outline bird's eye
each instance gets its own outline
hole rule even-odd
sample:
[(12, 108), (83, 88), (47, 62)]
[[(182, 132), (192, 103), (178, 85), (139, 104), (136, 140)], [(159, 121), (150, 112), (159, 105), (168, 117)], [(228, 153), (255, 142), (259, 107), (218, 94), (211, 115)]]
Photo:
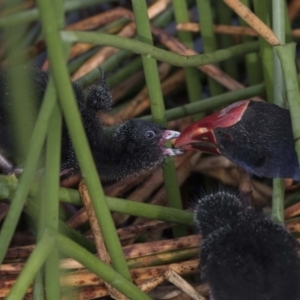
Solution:
[(227, 133), (223, 132), (223, 136), (226, 140), (231, 141), (233, 140), (231, 136), (232, 135), (230, 135)]
[(155, 136), (155, 132), (150, 130), (148, 131), (146, 131), (144, 135), (146, 139), (153, 139)]

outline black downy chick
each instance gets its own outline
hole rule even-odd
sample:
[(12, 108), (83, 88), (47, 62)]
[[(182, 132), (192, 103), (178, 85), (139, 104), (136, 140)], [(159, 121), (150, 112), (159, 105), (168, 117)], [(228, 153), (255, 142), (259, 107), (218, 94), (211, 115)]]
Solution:
[(195, 217), (197, 228), (203, 239), (200, 252), (201, 270), (202, 276), (210, 283), (212, 300), (300, 300), (300, 263), (297, 253), (297, 243), (294, 239), (282, 226), (271, 221), (263, 214), (252, 209), (244, 204), (240, 196), (226, 191), (219, 191), (200, 198), (196, 204)]
[[(111, 181), (120, 179), (133, 174), (139, 174), (142, 170), (151, 171), (163, 163), (165, 157), (181, 154), (182, 151), (165, 147), (165, 142), (170, 139), (175, 138), (180, 134), (176, 131), (172, 131), (151, 122), (135, 119), (128, 120), (123, 123), (112, 128), (105, 128), (101, 123), (97, 114), (99, 110), (106, 111), (110, 109), (112, 102), (111, 95), (106, 85), (103, 74), (102, 73), (101, 85), (94, 85), (89, 88), (86, 97), (81, 86), (73, 81), (73, 88), (90, 147), (92, 152), (97, 169), (101, 178)], [(9, 160), (15, 161), (14, 157), (16, 153), (14, 149), (10, 132), (11, 121), (5, 112), (6, 106), (9, 102), (7, 84), (7, 72), (0, 73), (0, 110), (1, 114), (0, 119), (0, 147), (1, 151), (0, 164), (4, 173), (9, 173), (15, 169), (14, 165), (9, 163)], [(63, 124), (62, 139), (61, 164), (61, 175), (64, 176), (75, 173), (79, 168), (75, 153), (65, 124)], [(33, 84), (34, 92), (40, 102), (45, 92), (49, 78), (47, 73), (39, 69), (35, 68), (34, 69), (26, 70), (33, 79)]]

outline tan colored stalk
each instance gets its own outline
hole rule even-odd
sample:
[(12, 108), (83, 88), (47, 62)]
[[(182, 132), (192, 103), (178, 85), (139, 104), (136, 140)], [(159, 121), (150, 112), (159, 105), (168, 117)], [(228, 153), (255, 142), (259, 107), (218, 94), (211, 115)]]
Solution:
[[(120, 195), (130, 189), (134, 187), (138, 184), (142, 182), (151, 175), (147, 174), (140, 174), (138, 181), (136, 177), (137, 176), (133, 176), (129, 177), (110, 186), (104, 190), (107, 196), (116, 197)], [(77, 228), (81, 226), (83, 224), (88, 221), (88, 217), (84, 207), (83, 206), (80, 210), (67, 220), (66, 224), (71, 227), (73, 228)]]
[[(132, 18), (132, 12), (124, 8), (118, 7), (85, 19), (76, 23), (67, 26), (66, 29), (73, 30), (82, 30), (80, 31), (96, 29), (124, 17)], [(69, 54), (69, 59), (76, 57), (94, 47), (95, 45), (83, 43), (78, 43), (73, 45)], [(39, 53), (45, 46), (43, 41), (35, 46), (31, 51)], [(42, 66), (42, 70), (48, 70), (49, 66), (49, 62), (47, 59)]]
[[(113, 88), (111, 92), (114, 103), (116, 103), (125, 95), (137, 85), (143, 78), (144, 74), (142, 70), (137, 72), (133, 74)], [(106, 124), (110, 125), (112, 124), (116, 124), (114, 123), (119, 122), (123, 121), (120, 119), (118, 120), (113, 116), (108, 115), (108, 119), (107, 120), (105, 119)]]
[[(163, 177), (162, 172), (154, 175), (139, 188), (136, 189), (132, 194), (128, 196), (128, 199), (135, 201), (142, 202), (148, 198), (163, 182)], [(190, 152), (175, 158), (175, 166), (177, 171), (177, 175), (180, 180), (180, 186), (186, 179), (190, 175), (190, 170), (188, 167), (191, 165), (188, 161), (193, 153)], [(166, 192), (164, 187), (161, 187), (152, 199), (150, 203), (160, 205), (159, 201), (156, 203), (153, 202), (153, 199), (157, 198), (166, 200)], [(122, 214), (122, 215), (118, 214), (114, 214), (114, 219), (117, 224), (121, 224), (127, 221), (130, 216)], [(133, 223), (134, 225), (141, 223), (148, 219), (138, 217)], [(132, 239), (129, 243), (133, 243)], [(154, 182), (154, 178), (156, 179)]]
[(190, 235), (192, 236), (183, 237), (170, 240), (161, 241), (157, 241), (126, 246), (123, 248), (124, 254), (126, 258), (132, 258), (149, 255), (156, 253), (159, 253), (181, 249), (189, 248), (193, 248), (199, 246), (201, 240), (199, 235)]
[[(137, 116), (143, 112), (150, 107), (150, 100), (149, 98), (147, 86), (145, 86), (130, 102), (129, 104), (118, 113), (115, 115), (110, 117), (109, 124), (112, 125), (119, 122), (119, 120), (123, 120), (123, 121)], [(159, 66), (159, 75), (161, 82), (165, 79), (169, 72), (171, 67), (170, 65), (165, 63), (161, 63)], [(162, 87), (163, 93), (164, 91), (164, 83), (163, 81)], [(172, 75), (165, 81), (168, 81), (173, 75)]]
[[(139, 115), (150, 107), (150, 101), (147, 88), (148, 87), (144, 87), (130, 102), (127, 106), (114, 116), (114, 118), (124, 120), (135, 117)], [(177, 89), (184, 84), (185, 76), (184, 70), (179, 70), (173, 74), (163, 81), (165, 76), (160, 76), (162, 83), (162, 87), (161, 85), (162, 91), (164, 96)], [(167, 75), (166, 73), (161, 75)]]
[(150, 279), (144, 283), (140, 284), (139, 287), (140, 289), (146, 293), (147, 293), (154, 289), (155, 288), (165, 280), (165, 275), (157, 277)]
[[(9, 248), (6, 254), (6, 259), (10, 260), (13, 259), (18, 259), (27, 258), (31, 253), (34, 250), (35, 246), (36, 245), (27, 245), (29, 246), (25, 246)], [(1, 271), (1, 266), (0, 269)]]
[[(214, 25), (213, 28), (215, 33), (222, 34), (235, 35), (246, 36), (250, 36), (254, 37), (258, 36), (257, 32), (253, 29), (250, 27), (241, 26), (223, 25)], [(177, 30), (184, 31), (197, 32), (201, 32), (201, 25), (200, 27), (198, 23), (189, 22), (187, 23), (181, 23), (176, 26)], [(300, 31), (299, 29), (295, 29), (293, 30), (292, 31), (292, 36), (296, 38), (300, 38)]]
[[(208, 298), (209, 298), (210, 294), (210, 288), (208, 284), (206, 283), (204, 284), (200, 284), (202, 285), (195, 286), (195, 290), (202, 295)], [(168, 299), (170, 300), (191, 300), (190, 296), (184, 293), (180, 293), (180, 294), (171, 298)]]
[[(31, 0), (28, 0), (28, 1), (18, 4), (20, 5), (15, 5), (9, 8), (5, 9), (4, 10), (2, 6), (2, 11), (0, 13), (0, 17), (3, 16), (12, 15), (10, 14), (16, 13), (20, 11), (23, 11), (27, 9), (31, 8), (35, 5), (35, 1)], [(5, 8), (5, 5), (4, 6)]]
[[(191, 172), (192, 167), (190, 162), (191, 161), (187, 160), (184, 164), (180, 165), (177, 171), (177, 175), (178, 185), (181, 186), (186, 180), (189, 176)], [(166, 205), (167, 200), (165, 187), (161, 187), (156, 193), (151, 200), (150, 203), (155, 205), (159, 205), (163, 206)], [(133, 223), (134, 225), (142, 223), (148, 220), (145, 218), (139, 217), (138, 216)], [(133, 240), (130, 240), (129, 243), (130, 244), (134, 242)], [(194, 153), (189, 153), (190, 157)], [(196, 155), (200, 155), (198, 152)], [(157, 232), (154, 233), (157, 234)]]
[[(167, 34), (165, 31), (151, 25), (152, 34), (156, 36), (162, 44), (170, 50), (179, 54), (189, 56), (195, 55), (199, 54), (194, 49), (188, 48), (177, 40), (177, 39)], [(236, 90), (243, 89), (244, 85), (241, 84), (225, 73), (216, 66), (212, 64), (208, 64), (196, 67), (200, 70), (205, 74), (212, 78), (218, 82), (229, 90)], [(258, 97), (254, 97), (251, 99), (260, 100), (262, 99)]]
[(167, 223), (163, 221), (151, 220), (152, 221), (145, 222), (141, 224), (137, 224), (128, 226), (123, 228), (118, 228), (117, 232), (120, 238), (120, 240), (124, 240), (129, 239), (136, 238), (140, 235), (146, 232), (149, 233), (154, 232), (158, 230), (164, 230), (164, 229), (173, 227), (175, 224), (171, 223)]
[[(166, 253), (170, 251), (179, 251), (179, 250), (195, 248), (199, 247), (202, 238), (198, 235), (191, 235), (189, 236), (183, 237), (170, 240), (164, 240), (131, 245), (123, 247), (124, 256), (127, 260), (136, 258), (144, 256), (155, 255), (162, 253)], [(21, 271), (23, 267), (24, 263), (23, 262), (5, 263), (0, 266), (0, 272), (13, 273), (17, 273)], [(65, 269), (81, 269), (85, 267), (73, 259), (68, 258), (60, 260), (60, 268)], [(13, 259), (27, 258), (31, 253), (35, 246), (31, 246), (26, 249), (26, 255), (19, 256), (9, 255), (10, 259), (15, 258)], [(18, 247), (18, 251), (23, 251), (25, 247)], [(103, 260), (107, 258), (101, 258)]]
[[(155, 277), (163, 276), (166, 271), (173, 269), (177, 273), (181, 275), (191, 274), (199, 272), (199, 260), (197, 259), (195, 260), (191, 260), (179, 263), (176, 263), (159, 266), (152, 267), (140, 268), (130, 270), (131, 276), (134, 282), (137, 284), (140, 282), (151, 279)], [(102, 280), (94, 274), (86, 270), (84, 271), (70, 273), (66, 274), (61, 277), (61, 286), (78, 286), (96, 285), (103, 284)]]
[(294, 217), (300, 214), (300, 204), (299, 202), (291, 206), (286, 209), (285, 208), (284, 214), (284, 218), (287, 219)]
[[(87, 188), (83, 180), (80, 181), (79, 188), (79, 192), (81, 196), (83, 202), (89, 218), (89, 221), (93, 235), (98, 257), (104, 262), (109, 265), (111, 265), (111, 259), (105, 245), (104, 239), (100, 228), (97, 219)], [(129, 298), (126, 297), (105, 281), (105, 286), (106, 286), (110, 296), (115, 299), (125, 300)]]
[[(90, 58), (76, 71), (72, 77), (72, 80), (76, 80), (81, 77), (85, 75), (95, 68), (96, 68), (100, 65), (106, 60), (114, 54), (121, 50), (113, 47), (103, 47), (102, 49)], [(170, 4), (170, 0), (160, 0), (151, 5), (148, 9), (148, 15), (150, 20), (165, 10), (168, 5)], [(136, 32), (136, 26), (135, 22), (131, 22), (122, 29), (117, 35), (121, 37), (125, 37), (129, 38), (134, 36)], [(133, 15), (131, 11), (131, 15), (130, 19), (133, 19)], [(127, 16), (130, 15), (128, 11)]]
[(285, 226), (290, 232), (300, 232), (300, 221), (298, 220), (296, 221), (294, 221), (286, 223)]
[(239, 176), (239, 190), (241, 193), (241, 194), (245, 196), (245, 198), (249, 200), (249, 204), (253, 202), (253, 186), (252, 186), (250, 177), (248, 172), (241, 168), (238, 168)]
[[(149, 267), (129, 270), (134, 281), (139, 287), (146, 283), (144, 282), (155, 278), (159, 278), (163, 277), (165, 273), (171, 269), (175, 272), (180, 275), (194, 274), (199, 272), (199, 260), (191, 260), (184, 262), (180, 263), (176, 263), (154, 267)], [(104, 296), (108, 294), (103, 281), (98, 277), (94, 274), (89, 272), (88, 270), (83, 271), (65, 274), (61, 278), (61, 286), (63, 287), (67, 286), (80, 287), (80, 288), (88, 286), (85, 290), (85, 294), (92, 295), (86, 291), (93, 292), (94, 296), (96, 297)], [(15, 280), (6, 280), (7, 284), (1, 286), (0, 290), (0, 294), (5, 297), (9, 291), (11, 286), (14, 284)], [(76, 292), (78, 292), (78, 297), (81, 293), (80, 290)], [(79, 298), (82, 299), (92, 299), (90, 298)], [(27, 292), (31, 292), (30, 288)], [(68, 298), (62, 298), (65, 299), (70, 299)]]
[(167, 280), (174, 284), (176, 286), (181, 290), (183, 291), (193, 299), (198, 300), (206, 300), (206, 298), (205, 298), (196, 291), (191, 285), (175, 272), (171, 269), (172, 270), (167, 271), (165, 275)]
[(278, 45), (280, 45), (280, 42), (272, 30), (265, 24), (246, 6), (238, 0), (222, 0), (237, 14), (264, 39), (273, 46)]
[(300, 8), (300, 0), (292, 0), (289, 5), (288, 7), (288, 11), (289, 17), (291, 22), (296, 18), (299, 12)]
[[(215, 33), (222, 34), (239, 35), (256, 36), (258, 35), (256, 31), (249, 27), (240, 26), (220, 25), (214, 25), (213, 28)], [(198, 23), (181, 23), (176, 25), (177, 29), (178, 30), (182, 31), (201, 32), (201, 25), (200, 27)]]
[[(106, 46), (101, 48), (98, 52), (85, 61), (79, 69), (73, 74), (72, 79), (73, 80), (77, 80), (82, 77), (88, 73), (92, 70), (100, 66), (103, 62), (116, 53), (120, 51), (121, 50), (113, 47)], [(133, 37), (136, 31), (136, 27), (135, 23), (131, 22), (122, 29), (118, 34), (118, 36), (122, 37), (126, 37), (128, 38)]]

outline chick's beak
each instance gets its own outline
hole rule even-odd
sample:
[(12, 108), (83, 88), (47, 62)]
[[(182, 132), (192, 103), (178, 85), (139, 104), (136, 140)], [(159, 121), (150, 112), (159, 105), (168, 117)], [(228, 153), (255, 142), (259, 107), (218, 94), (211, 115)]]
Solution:
[(177, 138), (180, 134), (180, 132), (169, 130), (165, 130), (160, 141), (160, 143), (163, 149), (163, 155), (170, 156), (174, 156), (183, 154), (183, 151), (179, 149), (169, 148), (164, 147), (165, 142), (169, 140), (171, 140)]
[(248, 106), (249, 101), (245, 100), (232, 104), (218, 112), (208, 116), (192, 124), (183, 130), (183, 131), (177, 139), (175, 143), (175, 148), (179, 148), (183, 150), (199, 150), (210, 153), (216, 154), (220, 154), (220, 151), (218, 147), (216, 138), (214, 133), (214, 129), (222, 127), (228, 127), (233, 125), (240, 121), (244, 113)]

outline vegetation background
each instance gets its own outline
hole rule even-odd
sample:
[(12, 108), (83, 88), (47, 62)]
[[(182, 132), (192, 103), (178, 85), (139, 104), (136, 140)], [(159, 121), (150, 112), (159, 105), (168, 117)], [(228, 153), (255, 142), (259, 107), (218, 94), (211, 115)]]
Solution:
[[(0, 0), (0, 68), (10, 70), (25, 64), (35, 65), (47, 71), (51, 65), (51, 78), (33, 132), (27, 126), (34, 117), (34, 111), (21, 109), (16, 112), (14, 134), (24, 161), (24, 172), (19, 178), (14, 175), (0, 177), (0, 263), (0, 298), (12, 299), (92, 299), (110, 297), (120, 299), (207, 299), (210, 287), (200, 282), (198, 257), (200, 237), (194, 234), (192, 210), (196, 195), (223, 186), (239, 187), (241, 182), (237, 168), (225, 158), (190, 152), (166, 161), (161, 172), (129, 178), (113, 184), (101, 186), (85, 136), (70, 83), (70, 78), (86, 87), (99, 80), (101, 66), (113, 96), (113, 109), (105, 117), (105, 123), (110, 126), (130, 118), (143, 118), (165, 125), (171, 129), (180, 131), (193, 121), (233, 102), (244, 99), (265, 100), (290, 109), (297, 152), (300, 158), (300, 107), (297, 45), (300, 35), (300, 1), (266, 0), (198, 0), (116, 1), (110, 0), (22, 1)], [(250, 182), (253, 189), (254, 205), (265, 209), (275, 221), (282, 223), (298, 237), (300, 230), (300, 185), (287, 179), (269, 180), (251, 177)], [(60, 141), (62, 114), (66, 121), (85, 181), (76, 189), (60, 187), (59, 177)], [(31, 101), (30, 87), (26, 93), (18, 93), (18, 84), (30, 85), (30, 78), (15, 78), (11, 87), (15, 91), (12, 102)], [(45, 174), (36, 176), (36, 171), (45, 167)], [(41, 156), (45, 156), (45, 166), (40, 165)], [(97, 252), (101, 260), (94, 257)]]

